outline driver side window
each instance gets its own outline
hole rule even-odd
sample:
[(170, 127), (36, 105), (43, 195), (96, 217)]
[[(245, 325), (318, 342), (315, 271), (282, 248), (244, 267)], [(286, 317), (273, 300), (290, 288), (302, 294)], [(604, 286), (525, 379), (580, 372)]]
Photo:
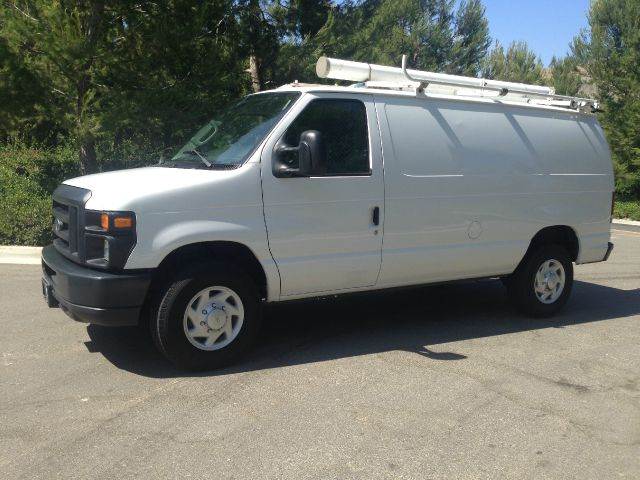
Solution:
[[(360, 100), (338, 99), (319, 99), (311, 102), (299, 115), (289, 127), (284, 136), (284, 142), (291, 147), (298, 144), (302, 133), (308, 130), (316, 130), (320, 132), (326, 149), (326, 176), (355, 175), (371, 175), (367, 121), (365, 105)], [(297, 157), (292, 155), (289, 160), (293, 167), (297, 162)]]

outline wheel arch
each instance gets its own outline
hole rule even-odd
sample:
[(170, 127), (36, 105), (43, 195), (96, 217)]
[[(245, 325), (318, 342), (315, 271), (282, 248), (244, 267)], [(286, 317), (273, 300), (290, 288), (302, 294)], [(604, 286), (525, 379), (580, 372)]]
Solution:
[(151, 290), (156, 289), (170, 278), (172, 273), (190, 263), (212, 260), (220, 260), (231, 264), (246, 272), (255, 282), (262, 298), (267, 299), (269, 292), (268, 279), (265, 268), (251, 249), (243, 243), (229, 241), (204, 241), (180, 246), (166, 255), (155, 270), (153, 276)]
[(521, 265), (528, 255), (542, 245), (556, 244), (565, 247), (571, 259), (574, 263), (579, 258), (580, 246), (579, 238), (574, 228), (566, 225), (555, 225), (545, 227), (538, 231), (532, 238), (519, 266)]

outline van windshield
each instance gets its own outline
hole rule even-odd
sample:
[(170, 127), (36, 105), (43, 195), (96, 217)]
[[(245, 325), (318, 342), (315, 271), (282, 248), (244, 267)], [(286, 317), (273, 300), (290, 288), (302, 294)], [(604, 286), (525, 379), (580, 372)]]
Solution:
[(177, 153), (171, 160), (163, 162), (161, 166), (167, 167), (190, 168), (218, 168), (225, 169), (234, 168), (244, 163), (274, 126), (300, 95), (298, 92), (278, 92), (252, 95), (245, 97), (239, 102), (223, 110), (213, 119), (199, 130)]

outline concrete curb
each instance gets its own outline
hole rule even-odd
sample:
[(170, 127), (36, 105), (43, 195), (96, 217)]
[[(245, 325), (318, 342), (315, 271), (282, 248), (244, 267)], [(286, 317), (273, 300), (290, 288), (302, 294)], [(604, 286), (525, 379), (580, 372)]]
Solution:
[(614, 219), (612, 223), (614, 224), (627, 225), (636, 226), (640, 226), (640, 221), (637, 221), (625, 219)]
[(0, 264), (18, 264), (35, 265), (41, 263), (40, 258), (42, 247), (16, 246), (0, 246)]

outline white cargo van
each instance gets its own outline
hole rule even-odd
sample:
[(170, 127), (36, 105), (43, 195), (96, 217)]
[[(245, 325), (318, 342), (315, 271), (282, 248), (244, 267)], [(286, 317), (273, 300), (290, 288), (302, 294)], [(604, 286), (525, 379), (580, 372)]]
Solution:
[(247, 97), (219, 113), (171, 159), (155, 166), (79, 177), (65, 182), (53, 193), (54, 243), (43, 250), (43, 292), (50, 306), (59, 306), (75, 320), (104, 325), (131, 325), (149, 321), (151, 334), (162, 353), (179, 366), (196, 369), (216, 367), (230, 362), (250, 345), (260, 327), (261, 303), (447, 281), (491, 277), (502, 278), (515, 304), (526, 314), (545, 317), (555, 313), (566, 303), (572, 287), (572, 263), (604, 262), (611, 252), (610, 225), (614, 183), (609, 149), (593, 111), (598, 107), (593, 100), (558, 96), (545, 87), (481, 80), (322, 58), (316, 67), (322, 77), (359, 82), (351, 86), (289, 85)]

